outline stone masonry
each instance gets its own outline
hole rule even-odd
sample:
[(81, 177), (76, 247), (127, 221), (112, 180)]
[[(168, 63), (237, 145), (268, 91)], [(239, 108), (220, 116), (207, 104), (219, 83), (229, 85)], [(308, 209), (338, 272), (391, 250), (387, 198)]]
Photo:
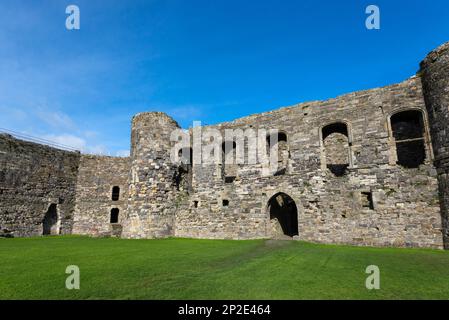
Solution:
[[(124, 213), (127, 209), (128, 189), (129, 158), (119, 158), (85, 155), (83, 155), (80, 160), (76, 193), (75, 211), (73, 233), (84, 235), (102, 236), (113, 235), (117, 236), (121, 235)], [(111, 210), (118, 210), (118, 221), (111, 224)], [(118, 199), (112, 199), (112, 193), (114, 186), (119, 189)]]
[[(18, 140), (6, 135), (0, 135), (0, 235), (17, 236), (63, 233), (131, 238), (185, 237), (219, 239), (254, 239), (263, 238), (296, 239), (314, 242), (377, 246), (449, 248), (449, 142), (448, 138), (449, 102), (449, 42), (434, 51), (421, 63), (421, 72), (404, 82), (380, 88), (347, 94), (330, 100), (309, 102), (216, 125), (189, 129), (190, 144), (176, 150), (171, 134), (180, 127), (173, 119), (161, 112), (140, 113), (132, 119), (130, 158), (119, 158), (82, 155)], [(196, 158), (198, 143), (211, 143), (210, 137), (196, 134), (210, 129), (223, 134), (228, 129), (259, 132), (259, 129), (277, 129), (277, 143), (272, 143), (271, 136), (266, 137), (267, 147), (278, 151), (278, 169), (274, 172), (264, 164), (199, 163)], [(212, 152), (228, 157), (228, 146), (234, 154), (239, 147), (246, 151), (253, 147), (249, 141), (226, 138), (219, 142), (224, 148)], [(182, 161), (172, 161), (173, 155), (181, 157)]]
[(421, 63), (421, 74), (427, 110), (429, 114), (430, 130), (434, 147), (435, 159), (435, 165), (438, 171), (441, 207), (441, 214), (443, 226), (446, 249), (449, 249), (449, 127), (448, 129), (449, 120), (449, 43), (446, 43), (429, 54), (427, 58)]
[(56, 212), (59, 217), (53, 230), (53, 234), (68, 234), (72, 232), (77, 177), (80, 154), (61, 150), (29, 142), (18, 140), (9, 135), (1, 134), (0, 139), (0, 235), (17, 237), (42, 235), (45, 217), (50, 208), (56, 206)]

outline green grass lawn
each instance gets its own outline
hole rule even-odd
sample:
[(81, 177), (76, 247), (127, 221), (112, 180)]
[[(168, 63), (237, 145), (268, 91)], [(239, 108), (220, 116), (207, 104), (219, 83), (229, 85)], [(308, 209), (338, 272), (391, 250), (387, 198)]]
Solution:
[[(127, 240), (107, 238), (99, 239), (71, 236), (22, 239), (0, 239), (0, 299), (449, 299), (449, 252), (434, 250), (410, 249), (371, 248), (319, 245), (293, 241), (269, 241), (265, 240), (245, 241), (169, 239), (165, 240)], [(368, 291), (365, 287), (365, 270), (368, 265), (378, 265), (381, 272), (381, 289)], [(80, 267), (81, 281), (81, 290), (66, 290), (65, 285), (65, 270), (68, 265), (76, 265)]]

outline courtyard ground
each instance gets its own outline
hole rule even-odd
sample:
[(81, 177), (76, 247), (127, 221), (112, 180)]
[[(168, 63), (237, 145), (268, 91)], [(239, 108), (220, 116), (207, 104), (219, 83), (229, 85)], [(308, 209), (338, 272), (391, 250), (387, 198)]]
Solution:
[[(0, 299), (449, 299), (449, 252), (436, 250), (352, 247), (348, 246), (320, 245), (291, 241), (277, 241), (265, 240), (243, 241), (172, 239), (160, 240), (128, 240), (108, 238), (97, 239), (73, 236), (19, 239), (0, 239)], [(66, 269), (70, 265), (77, 265), (80, 269), (80, 290), (69, 290), (65, 289)], [(377, 265), (380, 269), (380, 290), (366, 290), (365, 280), (369, 275), (364, 272), (368, 265)]]

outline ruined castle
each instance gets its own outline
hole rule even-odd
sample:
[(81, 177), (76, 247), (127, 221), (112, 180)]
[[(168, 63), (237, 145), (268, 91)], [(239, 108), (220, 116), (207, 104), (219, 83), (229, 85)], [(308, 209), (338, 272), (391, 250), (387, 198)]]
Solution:
[[(132, 118), (131, 155), (126, 158), (84, 155), (18, 139), (8, 134), (0, 134), (0, 236), (21, 237), (51, 234), (72, 234), (134, 238), (182, 237), (224, 239), (290, 238), (313, 242), (379, 246), (449, 248), (449, 42), (429, 54), (422, 63), (418, 74), (401, 83), (371, 90), (347, 94), (334, 99), (304, 103), (270, 112), (250, 116), (210, 127), (222, 131), (226, 129), (277, 128), (278, 170), (270, 171), (262, 164), (197, 164), (189, 161), (173, 162), (170, 157), (174, 146), (169, 135), (180, 126), (171, 117), (159, 112), (140, 113)], [(233, 141), (222, 141), (233, 147), (237, 147)], [(182, 158), (186, 147), (178, 151)], [(268, 149), (272, 147), (267, 136)]]

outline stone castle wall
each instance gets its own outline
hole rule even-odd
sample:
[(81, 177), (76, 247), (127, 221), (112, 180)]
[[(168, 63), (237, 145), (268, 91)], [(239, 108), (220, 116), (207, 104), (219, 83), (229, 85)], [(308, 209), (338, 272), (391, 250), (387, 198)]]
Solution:
[(127, 218), (123, 227), (123, 236), (129, 238), (148, 238), (172, 236), (174, 231), (174, 218), (176, 198), (176, 191), (173, 179), (176, 173), (176, 167), (171, 163), (170, 156), (171, 147), (170, 136), (173, 130), (179, 129), (178, 123), (163, 113), (142, 113), (135, 116), (132, 122), (131, 145), (131, 163), (129, 187), (129, 196)]
[[(423, 62), (419, 74), (399, 84), (347, 94), (330, 100), (309, 102), (212, 126), (190, 129), (191, 144), (175, 150), (171, 135), (179, 127), (175, 120), (160, 112), (140, 113), (133, 118), (131, 136), (131, 157), (119, 158), (80, 155), (20, 141), (4, 136), (0, 141), (1, 177), (4, 182), (0, 194), (0, 226), (19, 236), (42, 234), (42, 214), (56, 201), (64, 221), (61, 225), (62, 233), (72, 233), (99, 236), (120, 236), (126, 238), (157, 238), (170, 236), (221, 239), (292, 238), (314, 242), (382, 246), (449, 248), (448, 214), (449, 202), (449, 146), (447, 137), (449, 89), (449, 43), (432, 52)], [(198, 137), (192, 133), (214, 128), (223, 134), (226, 129), (257, 130), (279, 129), (279, 157), (277, 170), (273, 171), (265, 164), (198, 164), (195, 159)], [(183, 153), (193, 147), (194, 165), (172, 161), (171, 156)], [(119, 198), (115, 200), (111, 197), (115, 186), (120, 188)], [(118, 210), (118, 221), (112, 221), (112, 210)], [(210, 137), (202, 136), (203, 145), (210, 144)], [(246, 153), (255, 143), (244, 142)], [(233, 142), (225, 139), (223, 144), (233, 146)], [(34, 160), (30, 157), (34, 152), (39, 156)]]
[[(126, 215), (128, 195), (128, 178), (130, 166), (130, 158), (117, 158), (104, 156), (82, 155), (80, 161), (78, 176), (78, 182), (76, 188), (76, 202), (74, 216), (74, 222), (73, 233), (76, 234), (98, 236), (120, 236), (122, 231), (122, 225)], [(111, 224), (111, 211), (118, 208), (118, 221)], [(119, 188), (118, 200), (114, 200), (112, 196), (114, 186)]]
[(38, 236), (43, 234), (43, 225), (46, 214), (51, 206), (55, 207), (57, 218), (54, 225), (53, 234), (70, 234), (72, 230), (75, 199), (75, 192), (80, 154), (57, 149), (30, 142), (19, 140), (5, 134), (0, 134), (0, 235), (15, 237)]
[[(284, 175), (276, 176), (266, 172), (262, 165), (240, 165), (235, 182), (226, 183), (220, 173), (218, 166), (205, 166), (195, 165), (193, 171), (193, 192), (176, 211), (175, 235), (180, 237), (225, 238), (243, 239), (273, 237), (268, 204), (271, 197), (282, 192), (293, 198), (298, 210), (299, 239), (316, 242), (357, 244), (383, 246), (418, 246), (439, 248), (443, 246), (436, 171), (433, 165), (430, 140), (426, 130), (426, 161), (417, 169), (406, 169), (396, 164), (396, 153), (389, 125), (389, 116), (404, 110), (419, 110), (427, 124), (427, 116), (419, 77), (415, 77), (400, 84), (382, 88), (354, 93), (326, 101), (307, 103), (214, 126), (221, 131), (228, 128), (277, 129), (288, 135), (289, 160), (288, 169)], [(347, 123), (349, 138), (342, 147), (351, 154), (345, 157), (337, 146), (327, 148), (322, 140), (322, 128), (333, 123)], [(340, 177), (335, 176), (325, 165), (326, 158), (341, 162), (347, 159), (348, 165), (347, 173)], [(331, 143), (338, 143), (342, 138), (337, 136)], [(366, 206), (366, 197), (370, 197), (372, 203)], [(334, 153), (326, 155), (325, 150)], [(223, 200), (229, 201), (224, 207)]]
[(445, 238), (446, 248), (449, 249), (449, 128), (448, 130), (449, 121), (449, 43), (446, 43), (429, 54), (427, 58), (421, 63), (421, 74), (423, 81), (423, 85), (425, 98), (430, 120), (430, 127), (435, 155), (435, 164), (438, 170), (441, 205), (441, 213)]

